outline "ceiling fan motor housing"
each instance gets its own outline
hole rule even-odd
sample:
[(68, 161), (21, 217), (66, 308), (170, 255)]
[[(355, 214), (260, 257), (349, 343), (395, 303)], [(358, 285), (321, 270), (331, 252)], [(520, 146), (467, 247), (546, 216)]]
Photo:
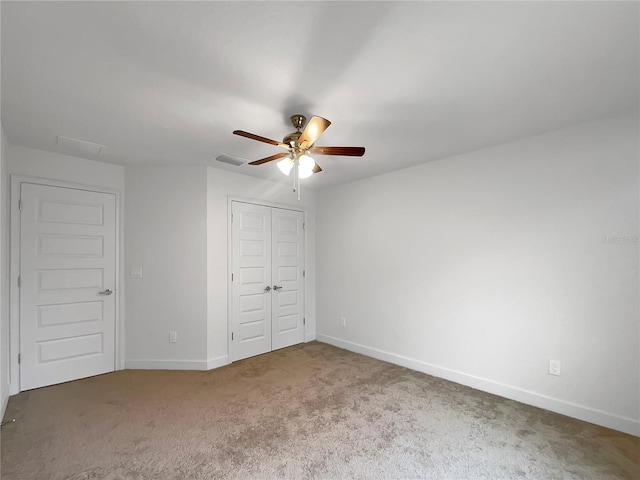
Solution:
[(290, 118), (292, 124), (297, 131), (286, 135), (283, 139), (283, 143), (290, 145), (293, 147), (298, 144), (298, 140), (301, 134), (301, 130), (305, 125), (307, 120), (305, 116), (300, 114), (293, 114)]
[(298, 141), (299, 136), (300, 137), (301, 133), (300, 131), (296, 131), (287, 135), (283, 138), (283, 143), (287, 144), (292, 146), (297, 145)]

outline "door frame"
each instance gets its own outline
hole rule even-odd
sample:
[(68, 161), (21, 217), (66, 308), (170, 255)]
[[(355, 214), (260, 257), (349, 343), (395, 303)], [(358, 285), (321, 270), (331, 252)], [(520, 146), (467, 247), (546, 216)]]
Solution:
[(114, 370), (122, 370), (124, 366), (124, 325), (122, 321), (124, 304), (123, 292), (121, 288), (124, 284), (121, 277), (122, 251), (121, 247), (122, 239), (122, 230), (120, 226), (121, 212), (121, 191), (105, 187), (75, 183), (43, 178), (12, 174), (10, 189), (10, 289), (9, 360), (10, 365), (9, 374), (9, 394), (14, 395), (21, 392), (20, 371), (18, 360), (18, 355), (20, 351), (20, 308), (18, 279), (20, 271), (21, 240), (20, 235), (20, 213), (19, 206), (21, 186), (24, 183), (110, 194), (115, 195), (115, 227), (116, 231), (115, 276), (115, 330)]
[[(232, 307), (233, 303), (232, 293), (233, 285), (232, 279), (233, 267), (232, 246), (233, 248), (232, 227), (232, 203), (236, 202), (300, 212), (303, 214), (303, 221), (305, 225), (303, 229), (304, 233), (304, 270), (306, 271), (308, 267), (308, 237), (306, 225), (308, 219), (307, 207), (285, 204), (263, 200), (251, 199), (228, 195), (227, 218), (227, 353), (228, 363), (232, 364), (232, 342), (231, 338), (233, 315)], [(304, 318), (308, 318), (307, 305), (307, 281), (308, 275), (305, 275), (303, 285), (304, 285), (303, 306)], [(306, 322), (303, 326), (304, 338), (303, 343), (307, 343), (307, 327)]]

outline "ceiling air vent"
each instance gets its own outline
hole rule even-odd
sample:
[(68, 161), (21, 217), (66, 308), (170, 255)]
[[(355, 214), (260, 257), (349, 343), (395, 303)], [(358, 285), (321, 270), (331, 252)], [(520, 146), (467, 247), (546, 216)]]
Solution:
[(248, 161), (244, 159), (239, 157), (223, 153), (217, 157), (216, 158), (217, 161), (228, 164), (236, 166), (239, 166), (244, 164)]
[(103, 145), (62, 136), (57, 136), (57, 142), (58, 146), (69, 152), (74, 152), (78, 154), (98, 156), (106, 146)]

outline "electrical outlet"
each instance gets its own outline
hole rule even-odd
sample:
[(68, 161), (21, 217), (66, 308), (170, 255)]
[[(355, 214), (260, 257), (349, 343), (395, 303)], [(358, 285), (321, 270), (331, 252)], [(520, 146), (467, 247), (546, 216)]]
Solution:
[(345, 317), (341, 317), (340, 320), (340, 326), (342, 327), (346, 327), (346, 319)]
[(170, 331), (169, 334), (169, 343), (177, 343), (177, 332), (175, 331)]
[(143, 276), (142, 266), (136, 266), (135, 267), (131, 267), (130, 272), (130, 276), (133, 278), (142, 278)]
[(558, 360), (549, 360), (549, 374), (551, 375), (560, 376), (561, 374), (561, 362)]

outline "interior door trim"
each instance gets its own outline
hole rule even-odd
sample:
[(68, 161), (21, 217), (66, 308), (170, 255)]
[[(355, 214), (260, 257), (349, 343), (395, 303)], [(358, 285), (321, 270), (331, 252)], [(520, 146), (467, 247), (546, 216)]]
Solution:
[(119, 292), (115, 299), (115, 357), (114, 362), (115, 370), (122, 370), (125, 364), (124, 359), (124, 293), (121, 287), (124, 283), (122, 276), (122, 253), (123, 233), (120, 225), (121, 213), (121, 190), (105, 187), (81, 184), (50, 179), (22, 175), (10, 174), (10, 243), (9, 252), (10, 258), (9, 271), (9, 319), (9, 394), (14, 395), (21, 392), (18, 356), (20, 349), (19, 333), (20, 325), (20, 308), (18, 280), (20, 269), (20, 213), (19, 206), (21, 186), (24, 183), (110, 194), (115, 195), (116, 235), (115, 269), (116, 275), (116, 285), (115, 290)]
[[(302, 212), (303, 216), (303, 222), (308, 222), (308, 208), (304, 206), (297, 206), (269, 201), (229, 195), (227, 198), (227, 352), (228, 364), (232, 363), (232, 357), (231, 352), (232, 346), (231, 342), (232, 326), (232, 269), (233, 265), (232, 252), (232, 203), (236, 202)], [(304, 232), (305, 255), (304, 258), (305, 270), (309, 264), (308, 257), (309, 253), (308, 242), (308, 231), (305, 227)], [(307, 282), (308, 275), (304, 281), (304, 290), (303, 309), (305, 318), (309, 317), (307, 309), (307, 297), (308, 293)], [(307, 335), (308, 327), (305, 323), (304, 328), (304, 342), (307, 342)]]

